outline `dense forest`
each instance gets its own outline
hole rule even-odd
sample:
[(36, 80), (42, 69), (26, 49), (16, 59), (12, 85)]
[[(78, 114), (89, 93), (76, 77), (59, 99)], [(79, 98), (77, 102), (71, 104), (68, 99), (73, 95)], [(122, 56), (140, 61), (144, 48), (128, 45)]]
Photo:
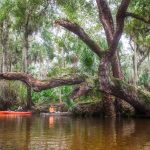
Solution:
[(0, 84), (1, 88), (0, 93), (0, 109), (2, 110), (10, 108), (14, 109), (20, 105), (26, 105), (29, 109), (34, 105), (38, 105), (56, 103), (62, 103), (71, 109), (79, 103), (101, 103), (103, 111), (105, 116), (120, 116), (124, 110), (124, 106), (135, 109), (136, 114), (150, 116), (150, 37), (150, 3), (146, 0), (79, 0), (77, 1), (69, 0), (3, 0), (0, 3)]

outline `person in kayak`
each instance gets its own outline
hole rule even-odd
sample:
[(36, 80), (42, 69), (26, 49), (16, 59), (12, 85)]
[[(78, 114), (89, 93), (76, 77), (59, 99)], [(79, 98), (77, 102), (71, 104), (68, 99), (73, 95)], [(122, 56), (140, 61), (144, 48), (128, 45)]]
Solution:
[(50, 113), (55, 113), (55, 111), (54, 107), (50, 105), (49, 110)]
[(20, 105), (16, 111), (21, 111), (19, 112), (23, 111), (23, 109)]

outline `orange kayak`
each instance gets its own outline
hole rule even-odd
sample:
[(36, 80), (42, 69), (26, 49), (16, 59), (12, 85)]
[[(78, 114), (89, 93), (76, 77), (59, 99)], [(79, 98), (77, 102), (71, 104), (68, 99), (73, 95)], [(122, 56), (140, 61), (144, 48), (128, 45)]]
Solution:
[(0, 111), (0, 116), (2, 113), (2, 115), (6, 114), (7, 115), (11, 114), (14, 115), (12, 114), (17, 115), (31, 115), (33, 113), (31, 112), (26, 112), (12, 111)]

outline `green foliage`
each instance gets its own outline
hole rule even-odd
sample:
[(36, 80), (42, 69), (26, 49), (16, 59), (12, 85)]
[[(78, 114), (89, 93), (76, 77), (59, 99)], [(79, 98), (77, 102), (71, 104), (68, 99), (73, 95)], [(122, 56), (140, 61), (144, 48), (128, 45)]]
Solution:
[(60, 5), (63, 9), (63, 10), (66, 14), (68, 18), (75, 21), (76, 20), (77, 22), (78, 12), (79, 11), (86, 11), (85, 16), (86, 14), (86, 13), (90, 13), (92, 11), (88, 11), (93, 9), (91, 9), (92, 7), (92, 2), (90, 1), (88, 2), (84, 0), (76, 1), (68, 0), (64, 1), (60, 0), (57, 0), (57, 3), (59, 7)]
[(36, 32), (43, 23), (43, 21), (45, 14), (45, 9), (48, 5), (47, 0), (23, 0), (25, 1), (19, 0), (15, 0), (14, 2), (13, 15), (15, 18), (14, 27), (15, 29), (23, 31), (24, 31), (26, 27), (28, 31), (28, 34), (32, 35), (33, 32)]
[(12, 1), (13, 0), (4, 0), (0, 2), (0, 22), (3, 21), (8, 18), (8, 17), (12, 12), (13, 7), (14, 5)]
[(5, 109), (5, 110), (9, 108), (9, 109), (13, 110), (20, 105), (25, 105), (27, 100), (26, 86), (21, 83), (22, 82), (14, 81), (1, 81), (0, 84), (1, 88), (0, 95), (0, 104), (2, 108), (0, 109)]
[(150, 83), (150, 74), (148, 69), (147, 69), (143, 70), (143, 71), (140, 77), (140, 84), (143, 85), (146, 83)]
[(72, 99), (66, 98), (64, 101), (65, 106), (70, 110), (72, 110), (75, 106), (76, 104)]
[[(128, 34), (135, 40), (133, 41), (143, 46), (147, 47), (148, 46), (149, 48), (149, 43), (150, 39), (149, 32), (146, 31), (149, 31), (150, 27), (150, 26), (146, 24), (140, 20), (135, 19), (131, 18), (129, 18), (125, 28), (127, 32), (127, 34)], [(129, 10), (131, 11), (129, 12), (135, 13), (135, 14), (140, 16), (140, 17), (145, 19), (146, 20), (150, 20), (149, 14), (150, 12), (150, 4), (146, 1), (148, 0), (135, 0), (131, 2)]]
[(47, 55), (50, 60), (53, 60), (55, 56), (54, 52), (53, 43), (52, 44), (53, 38), (53, 34), (49, 31), (47, 30), (49, 29), (44, 28), (46, 29), (43, 29), (42, 33), (41, 37), (42, 35), (43, 42), (42, 46), (44, 47), (46, 52), (47, 52)]
[(73, 104), (68, 100), (68, 97), (72, 89), (70, 86), (63, 86), (65, 87), (54, 88), (56, 89), (45, 90), (38, 93), (37, 92), (33, 92), (32, 95), (32, 99), (34, 103), (59, 103), (61, 101), (67, 105), (69, 108), (69, 105)]
[(96, 57), (90, 50), (86, 49), (84, 50), (83, 50), (80, 56), (81, 69), (84, 73), (85, 72), (93, 74), (96, 73), (97, 69), (98, 65), (97, 67), (96, 61)]
[(78, 103), (87, 103), (96, 102), (100, 102), (102, 99), (102, 95), (96, 88), (94, 89), (90, 92), (89, 91), (88, 95), (82, 96), (76, 99), (75, 102)]
[(51, 102), (55, 101), (56, 97), (54, 93), (55, 92), (51, 90), (47, 90), (45, 91), (41, 91), (40, 93), (32, 92), (32, 99), (34, 103), (38, 103), (47, 102), (47, 101)]

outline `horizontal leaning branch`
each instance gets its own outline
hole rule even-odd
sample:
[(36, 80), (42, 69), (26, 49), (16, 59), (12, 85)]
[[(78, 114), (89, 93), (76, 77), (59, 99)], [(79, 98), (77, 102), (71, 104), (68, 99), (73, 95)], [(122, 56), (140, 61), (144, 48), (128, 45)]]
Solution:
[(20, 72), (8, 72), (6, 73), (0, 73), (0, 79), (11, 80), (16, 80), (21, 81), (31, 87), (33, 90), (38, 92), (44, 90), (57, 87), (59, 86), (68, 85), (72, 85), (79, 84), (85, 81), (85, 79), (83, 77), (79, 76), (64, 77), (58, 78), (52, 78), (48, 80), (41, 80), (35, 79), (32, 75)]
[(92, 51), (100, 57), (102, 57), (102, 55), (106, 52), (102, 50), (101, 49), (97, 43), (93, 40), (92, 40), (88, 34), (84, 31), (84, 29), (77, 24), (76, 23), (72, 23), (71, 21), (64, 19), (58, 19), (60, 20), (56, 20), (55, 23), (56, 24), (60, 25), (61, 26), (75, 34), (89, 47)]

